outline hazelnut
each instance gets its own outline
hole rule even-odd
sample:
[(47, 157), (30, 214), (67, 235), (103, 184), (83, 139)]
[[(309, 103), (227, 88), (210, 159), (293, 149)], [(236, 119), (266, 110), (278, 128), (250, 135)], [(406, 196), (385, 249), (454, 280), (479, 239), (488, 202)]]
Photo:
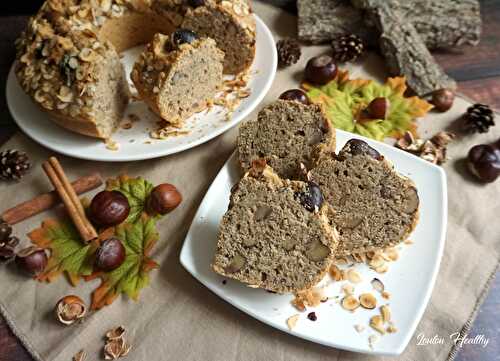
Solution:
[(108, 227), (117, 225), (126, 220), (130, 212), (130, 206), (127, 197), (122, 193), (118, 191), (100, 191), (92, 200), (89, 209), (89, 216), (92, 222), (98, 226), (103, 227)]
[(364, 141), (359, 139), (350, 139), (343, 148), (347, 148), (348, 152), (353, 155), (367, 155), (377, 160), (381, 160), (383, 158), (379, 152), (370, 146)]
[(414, 213), (418, 208), (419, 206), (419, 199), (418, 194), (416, 188), (412, 187), (408, 188), (404, 191), (404, 203), (403, 212), (410, 214)]
[(103, 241), (99, 247), (96, 252), (95, 264), (96, 268), (102, 271), (107, 272), (111, 271), (117, 268), (124, 262), (126, 254), (125, 248), (120, 240), (116, 238), (110, 238)]
[(468, 167), (472, 174), (474, 175), (483, 182), (488, 183), (495, 181), (498, 177), (500, 173), (500, 149), (492, 145), (486, 144), (480, 144), (471, 148), (468, 154)]
[(82, 299), (77, 296), (73, 295), (69, 295), (62, 298), (57, 304), (55, 309), (57, 318), (62, 324), (67, 325), (71, 325), (80, 320), (84, 318), (87, 312), (87, 308), (85, 304)]
[(388, 114), (390, 107), (390, 102), (388, 98), (383, 97), (379, 97), (374, 99), (373, 99), (368, 106), (366, 110), (371, 118), (385, 120)]
[(370, 293), (364, 293), (359, 296), (360, 305), (364, 308), (369, 309), (373, 309), (376, 307), (377, 301), (375, 297)]
[(166, 183), (158, 185), (154, 188), (148, 198), (147, 203), (148, 212), (152, 214), (157, 214), (164, 215), (170, 212), (176, 208), (182, 201), (182, 196), (175, 186), (171, 184)]
[(435, 106), (435, 109), (441, 112), (445, 112), (447, 111), (453, 106), (455, 95), (453, 91), (449, 89), (443, 88), (445, 89), (440, 89), (433, 92), (432, 94), (432, 98), (430, 102)]
[(291, 101), (295, 101), (303, 104), (308, 105), (310, 104), (310, 100), (305, 92), (299, 89), (291, 89), (284, 92), (280, 95), (279, 99)]
[(230, 274), (233, 273), (237, 272), (243, 268), (246, 262), (246, 260), (242, 255), (238, 254), (236, 254), (231, 261), (231, 263), (226, 267), (225, 271)]
[(312, 83), (322, 85), (326, 84), (335, 78), (338, 72), (337, 66), (333, 58), (327, 55), (323, 55), (314, 57), (309, 60), (306, 66), (304, 75), (306, 80)]
[(45, 250), (34, 246), (29, 247), (19, 251), (15, 259), (17, 266), (27, 273), (35, 276), (39, 274), (44, 271), (45, 267), (47, 266), (48, 258)]

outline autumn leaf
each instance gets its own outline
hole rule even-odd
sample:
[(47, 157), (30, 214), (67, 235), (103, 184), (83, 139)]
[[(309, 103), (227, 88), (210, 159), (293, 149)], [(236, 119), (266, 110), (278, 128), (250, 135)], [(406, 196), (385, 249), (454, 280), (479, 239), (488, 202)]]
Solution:
[(52, 219), (43, 222), (41, 227), (34, 230), (27, 235), (34, 244), (42, 248), (50, 250), (50, 256), (47, 266), (44, 271), (35, 278), (40, 281), (51, 282), (65, 271), (73, 287), (76, 286), (81, 276), (90, 275), (93, 271), (93, 255), (98, 245), (98, 240), (88, 244), (84, 243), (74, 225), (69, 221), (63, 221), (59, 222)]
[(102, 280), (101, 285), (92, 293), (92, 303), (91, 308), (96, 310), (112, 303), (120, 293), (124, 293), (134, 300), (138, 299), (141, 289), (149, 284), (149, 272), (160, 266), (149, 257), (151, 250), (158, 240), (158, 233), (155, 227), (155, 219), (143, 215), (134, 223), (124, 223), (116, 228), (115, 236), (122, 241), (126, 251), (126, 256), (124, 261), (121, 266), (111, 272), (103, 273), (97, 273), (90, 277), (85, 278), (88, 280), (98, 277)]
[[(406, 82), (404, 77), (388, 78), (385, 84), (380, 84), (372, 80), (362, 79), (350, 79), (347, 71), (341, 70), (334, 80), (323, 86), (316, 86), (303, 82), (302, 87), (306, 90), (311, 101), (322, 104), (329, 119), (335, 128), (355, 133), (378, 140), (382, 140), (386, 137), (400, 137), (407, 131), (416, 133), (416, 118), (424, 116), (433, 107), (428, 102), (415, 96), (405, 98)], [(367, 119), (365, 109), (372, 100), (378, 97), (386, 97), (390, 102), (390, 107), (386, 119)]]
[(146, 201), (154, 186), (149, 182), (139, 177), (137, 178), (132, 178), (123, 175), (116, 178), (108, 179), (106, 189), (119, 191), (127, 197), (131, 208), (130, 213), (126, 221), (129, 223), (134, 223), (138, 221), (145, 210), (146, 205)]

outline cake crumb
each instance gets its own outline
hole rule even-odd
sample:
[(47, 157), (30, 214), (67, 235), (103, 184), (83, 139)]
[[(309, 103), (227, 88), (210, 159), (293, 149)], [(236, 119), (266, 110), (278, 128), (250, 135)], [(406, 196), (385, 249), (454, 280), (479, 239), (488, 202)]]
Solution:
[(289, 329), (292, 330), (296, 325), (299, 319), (300, 316), (299, 313), (288, 318), (286, 322)]
[(106, 139), (105, 142), (106, 149), (113, 151), (118, 151), (119, 149), (119, 144), (111, 139)]

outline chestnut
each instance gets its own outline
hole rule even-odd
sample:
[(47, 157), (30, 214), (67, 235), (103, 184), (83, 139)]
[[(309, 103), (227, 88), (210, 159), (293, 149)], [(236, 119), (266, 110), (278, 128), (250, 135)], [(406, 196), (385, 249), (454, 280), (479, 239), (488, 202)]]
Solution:
[(47, 265), (48, 259), (47, 255), (44, 249), (39, 248), (34, 246), (29, 247), (24, 249), (17, 253), (15, 261), (18, 267), (27, 273), (35, 276), (43, 272)]
[(157, 214), (164, 215), (170, 212), (178, 206), (182, 201), (182, 196), (175, 186), (171, 184), (165, 183), (156, 186), (152, 191), (148, 198), (147, 203), (147, 209), (148, 213), (153, 214)]
[(449, 110), (452, 106), (454, 102), (455, 96), (454, 92), (449, 89), (444, 88), (435, 91), (432, 93), (432, 97), (430, 102), (434, 105), (435, 109), (441, 112), (445, 112)]
[(467, 157), (468, 163), (468, 167), (472, 174), (476, 176), (480, 180), (486, 183), (494, 182), (498, 177), (500, 173), (500, 149), (493, 145), (487, 144), (481, 144), (473, 147), (470, 150)]
[(195, 7), (204, 6), (205, 4), (205, 0), (189, 0), (188, 3), (191, 6), (197, 8)]
[(380, 160), (384, 157), (380, 153), (369, 145), (365, 141), (358, 139), (353, 138), (348, 141), (344, 147), (350, 154), (355, 155), (367, 155), (377, 160)]
[(84, 318), (87, 312), (87, 307), (84, 302), (80, 297), (73, 295), (68, 295), (59, 300), (56, 306), (55, 311), (58, 321), (65, 325), (71, 325), (80, 320)]
[(388, 114), (390, 106), (390, 100), (384, 97), (377, 97), (371, 101), (366, 110), (371, 118), (374, 119), (378, 119), (385, 120)]
[(105, 227), (114, 226), (119, 224), (126, 220), (130, 212), (130, 206), (127, 197), (122, 193), (118, 191), (102, 191), (96, 195), (91, 202), (89, 209), (89, 217), (94, 224), (101, 227)]
[(282, 93), (279, 97), (279, 99), (291, 101), (294, 101), (308, 105), (310, 104), (310, 100), (305, 92), (299, 89), (291, 89)]
[(111, 271), (117, 268), (124, 262), (126, 254), (125, 249), (120, 239), (115, 238), (110, 238), (103, 241), (99, 247), (96, 252), (95, 264), (96, 268), (102, 271), (107, 272)]
[(335, 78), (338, 72), (337, 66), (334, 60), (331, 56), (325, 55), (314, 57), (307, 62), (304, 75), (306, 80), (312, 83), (322, 85), (326, 84)]

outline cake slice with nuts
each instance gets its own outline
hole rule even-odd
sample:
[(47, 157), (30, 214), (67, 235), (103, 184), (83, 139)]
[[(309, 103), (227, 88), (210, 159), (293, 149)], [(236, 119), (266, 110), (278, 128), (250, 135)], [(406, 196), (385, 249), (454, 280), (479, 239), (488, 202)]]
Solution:
[(396, 245), (407, 238), (416, 226), (419, 214), (419, 197), (414, 183), (408, 178), (397, 173), (391, 164), (376, 150), (363, 141), (356, 139), (350, 139), (337, 156), (332, 152), (321, 152), (316, 161), (316, 165), (309, 173), (310, 178), (319, 185), (327, 202), (333, 207), (334, 211), (329, 214), (332, 223), (336, 226), (340, 236), (340, 241), (336, 256), (342, 256), (379, 249)]
[(221, 87), (223, 82), (223, 67), (224, 53), (218, 49), (214, 40), (209, 38), (200, 38), (190, 30), (178, 29), (169, 36), (156, 34), (153, 39), (148, 45), (135, 64), (131, 76), (141, 98), (149, 105), (150, 109), (172, 125), (181, 125), (183, 121), (193, 114), (205, 109)]
[(224, 276), (238, 280), (249, 285), (279, 293), (295, 292), (308, 289), (320, 281), (333, 260), (337, 242), (336, 230), (330, 226), (327, 216), (330, 207), (324, 202), (318, 186), (311, 182), (283, 180), (262, 160), (254, 161), (250, 170), (232, 190), (229, 207), (221, 222), (216, 253), (212, 266), (214, 271)]
[(310, 168), (313, 159), (313, 155), (319, 148), (335, 149), (335, 131), (331, 126), (320, 105), (316, 104), (304, 104), (298, 101), (280, 99), (263, 108), (258, 114), (257, 119), (248, 121), (240, 127), (238, 138), (238, 148), (240, 163), (243, 169), (248, 169), (254, 159), (265, 158), (268, 163), (280, 177), (291, 179), (299, 179), (301, 174), (301, 163)]

